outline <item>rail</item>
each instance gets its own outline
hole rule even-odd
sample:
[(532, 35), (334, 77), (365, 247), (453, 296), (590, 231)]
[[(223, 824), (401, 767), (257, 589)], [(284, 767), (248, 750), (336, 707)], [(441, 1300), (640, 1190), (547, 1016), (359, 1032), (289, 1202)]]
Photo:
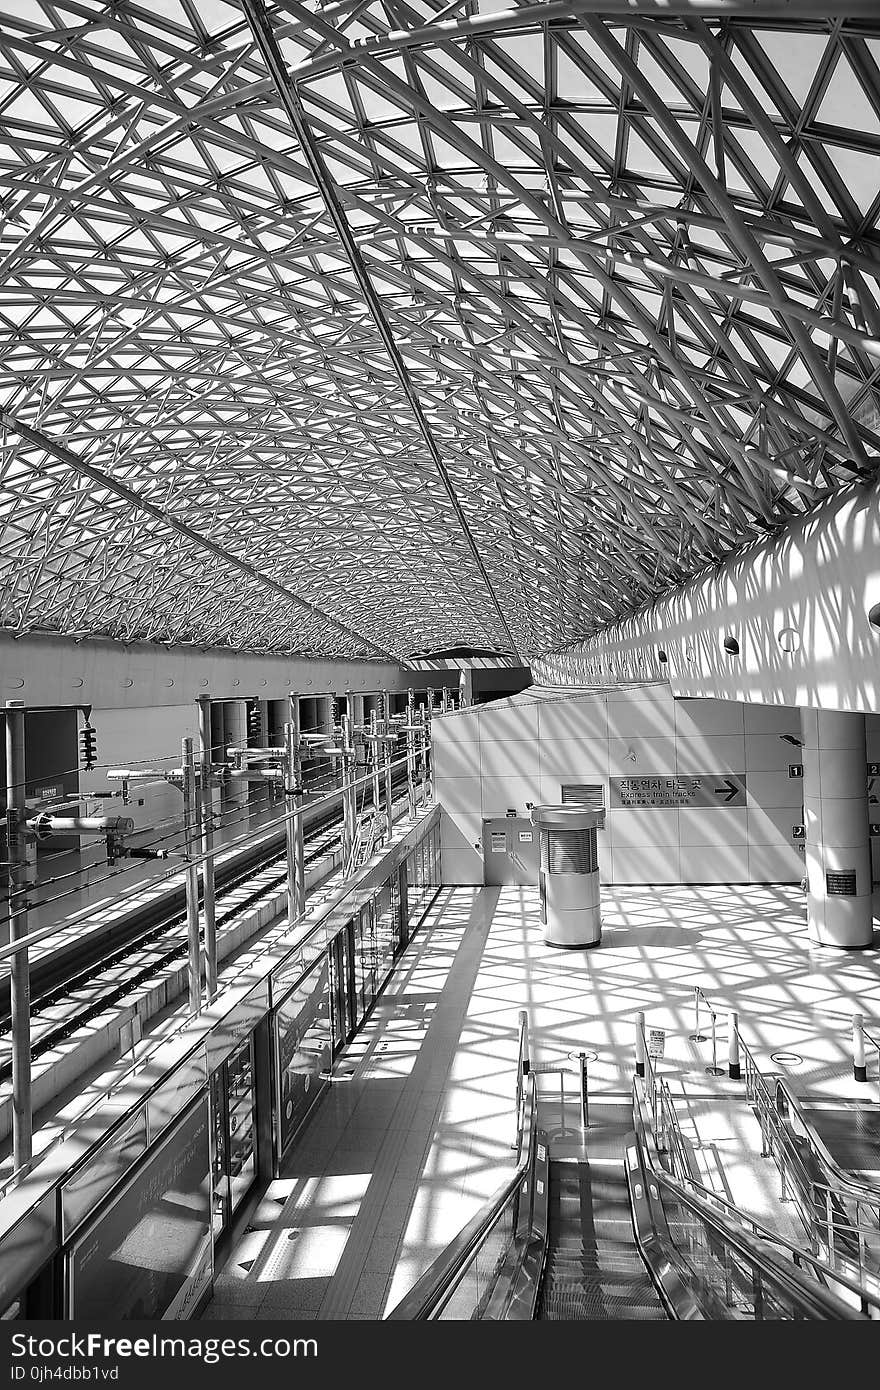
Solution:
[(435, 1320), (468, 1319), (484, 1316), (495, 1298), (502, 1269), (507, 1265), (510, 1277), (504, 1282), (511, 1294), (505, 1305), (516, 1297), (516, 1275), (533, 1235), (532, 1209), (537, 1141), (536, 1090), (533, 1072), (526, 1071), (522, 1086), (524, 1117), (519, 1160), (513, 1172), (434, 1261), (407, 1294), (387, 1316), (391, 1320)]
[(838, 1279), (841, 1295), (826, 1288), (827, 1269), (818, 1261), (783, 1242), (751, 1220), (744, 1221), (736, 1210), (689, 1178), (680, 1178), (662, 1168), (650, 1122), (651, 1110), (637, 1077), (633, 1089), (634, 1132), (625, 1154), (637, 1245), (670, 1315), (679, 1319), (800, 1320), (851, 1320), (880, 1315), (880, 1303), (873, 1302), (857, 1284)]
[(741, 1033), (737, 1039), (743, 1061), (747, 1098), (757, 1117), (762, 1138), (762, 1156), (772, 1158), (780, 1175), (780, 1200), (792, 1200), (811, 1243), (812, 1251), (835, 1271), (844, 1274), (874, 1294), (880, 1293), (880, 1191), (846, 1174), (834, 1162), (810, 1124), (797, 1097), (783, 1078), (764, 1076)]
[[(279, 816), (269, 821), (263, 821), (256, 830), (251, 829), (206, 852), (198, 852), (188, 857), (187, 866), (199, 868), (220, 853), (225, 854), (248, 845), (254, 835), (263, 835), (267, 832), (297, 821), (304, 814), (332, 801), (338, 801), (342, 792), (338, 787), (318, 799), (303, 803), (294, 810), (282, 812)], [(62, 921), (48, 926), (0, 947), (0, 962), (10, 962), (16, 953), (70, 930), (70, 921)], [(119, 897), (133, 897), (164, 882), (168, 882), (183, 872), (175, 866), (166, 873), (149, 880), (147, 884), (138, 884)], [(373, 780), (369, 774), (349, 784), (353, 789)], [(389, 763), (392, 769), (406, 765), (407, 759), (403, 756)]]
[[(43, 1163), (49, 1155), (69, 1139), (86, 1120), (101, 1110), (118, 1093), (125, 1090), (128, 1084), (168, 1043), (168, 1037), (164, 1032), (153, 1037), (144, 1039), (136, 1057), (114, 1075), (111, 1085), (102, 1088), (98, 1094), (60, 1128), (54, 1131), (48, 1143), (33, 1154), (32, 1158), (5, 1175), (0, 1183), (0, 1203), (26, 1177)], [(325, 920), (323, 916), (307, 928), (304, 935), (290, 949), (291, 956), (296, 951), (303, 953), (324, 928)], [(323, 903), (309, 901), (307, 912), (322, 911)], [(358, 885), (346, 883), (343, 898)], [(153, 1084), (157, 1087), (163, 1085), (168, 1078), (160, 1077)], [(122, 1123), (125, 1117), (121, 1114), (114, 1123)], [(334, 793), (330, 793), (323, 801), (333, 798)], [(259, 834), (267, 828), (261, 825)], [(293, 926), (302, 921), (299, 917)]]

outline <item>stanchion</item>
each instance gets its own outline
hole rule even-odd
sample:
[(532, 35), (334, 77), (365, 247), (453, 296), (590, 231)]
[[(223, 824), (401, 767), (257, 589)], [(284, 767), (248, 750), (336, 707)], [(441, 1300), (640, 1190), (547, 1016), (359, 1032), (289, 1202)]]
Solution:
[(700, 1032), (700, 1001), (701, 991), (699, 987), (694, 987), (694, 995), (695, 1015), (694, 1032), (689, 1035), (690, 1040), (697, 1042), (701, 1042), (706, 1041), (706, 1036)]
[(711, 1031), (712, 1053), (712, 1064), (704, 1069), (707, 1074), (718, 1076), (723, 1075), (723, 1070), (717, 1066), (716, 1013), (710, 1008)]
[(585, 1130), (589, 1128), (588, 1076), (587, 1061), (587, 1057), (585, 1052), (581, 1051), (579, 1055), (581, 1090), (582, 1128)]
[(644, 1011), (638, 1011), (636, 1021), (636, 1033), (635, 1046), (636, 1060), (635, 1071), (637, 1076), (643, 1078), (645, 1074), (646, 1053), (645, 1046), (645, 1015)]
[(854, 1079), (858, 1082), (867, 1082), (867, 1072), (865, 1052), (864, 1020), (861, 1012), (853, 1013), (852, 1027), (853, 1031), (853, 1067)]
[(738, 1013), (731, 1011), (728, 1015), (728, 1074), (731, 1079), (737, 1080), (741, 1079), (741, 1073), (739, 1047), (738, 1020)]

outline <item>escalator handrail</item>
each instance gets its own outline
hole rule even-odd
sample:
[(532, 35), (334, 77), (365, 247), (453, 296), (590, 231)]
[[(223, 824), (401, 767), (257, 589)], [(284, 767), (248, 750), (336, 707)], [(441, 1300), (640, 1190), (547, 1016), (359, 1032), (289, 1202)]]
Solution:
[(730, 1222), (743, 1225), (747, 1234), (771, 1246), (778, 1246), (790, 1257), (792, 1264), (812, 1267), (818, 1280), (829, 1280), (844, 1287), (863, 1302), (869, 1304), (877, 1310), (876, 1316), (880, 1319), (880, 1298), (872, 1294), (856, 1281), (830, 1267), (827, 1263), (803, 1248), (797, 1246), (742, 1212), (719, 1195), (692, 1179), (676, 1179), (687, 1189), (693, 1189), (695, 1195), (712, 1206), (717, 1205), (724, 1209), (722, 1213)]
[[(634, 1087), (634, 1116), (636, 1138), (646, 1174), (660, 1192), (666, 1191), (712, 1230), (718, 1238), (738, 1255), (754, 1265), (790, 1298), (812, 1309), (808, 1316), (825, 1319), (864, 1320), (866, 1315), (855, 1310), (805, 1275), (775, 1252), (767, 1242), (743, 1229), (741, 1225), (713, 1207), (709, 1201), (688, 1189), (682, 1182), (655, 1164), (650, 1156), (637, 1092)], [(863, 1296), (863, 1290), (858, 1288), (859, 1297)]]
[(777, 1254), (768, 1243), (744, 1230), (724, 1214), (714, 1209), (709, 1202), (691, 1192), (673, 1176), (649, 1166), (651, 1178), (661, 1190), (666, 1190), (680, 1203), (689, 1209), (738, 1255), (756, 1266), (768, 1281), (775, 1283), (792, 1302), (797, 1301), (807, 1316), (837, 1320), (864, 1320), (864, 1315), (800, 1272)]
[(780, 1097), (795, 1113), (820, 1164), (826, 1171), (830, 1180), (827, 1185), (875, 1206), (880, 1206), (880, 1187), (856, 1178), (852, 1173), (840, 1167), (832, 1156), (807, 1116), (801, 1101), (785, 1078), (776, 1077), (776, 1098), (777, 1114), (782, 1118), (784, 1113), (779, 1106)]
[(533, 1074), (529, 1073), (525, 1079), (527, 1094), (522, 1155), (514, 1171), (482, 1206), (453, 1240), (441, 1252), (404, 1297), (387, 1316), (386, 1320), (429, 1320), (462, 1276), (474, 1254), (479, 1250), (502, 1215), (506, 1206), (521, 1185), (528, 1180), (533, 1162), (536, 1133), (536, 1089)]

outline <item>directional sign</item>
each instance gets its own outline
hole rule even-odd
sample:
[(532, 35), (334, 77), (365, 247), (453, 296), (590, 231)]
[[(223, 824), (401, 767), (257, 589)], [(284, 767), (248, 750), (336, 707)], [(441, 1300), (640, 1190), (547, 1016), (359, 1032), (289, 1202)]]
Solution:
[(610, 778), (610, 808), (659, 809), (717, 806), (741, 807), (746, 805), (746, 773), (702, 773), (689, 775), (663, 776), (630, 776)]

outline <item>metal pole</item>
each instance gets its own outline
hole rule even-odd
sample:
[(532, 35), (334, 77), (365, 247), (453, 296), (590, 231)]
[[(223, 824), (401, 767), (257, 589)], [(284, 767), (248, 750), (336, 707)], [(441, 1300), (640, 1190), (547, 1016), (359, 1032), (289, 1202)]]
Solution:
[(355, 810), (352, 784), (354, 775), (353, 768), (353, 751), (351, 727), (351, 720), (349, 714), (344, 714), (341, 719), (341, 752), (343, 815), (342, 836), (344, 872), (348, 864), (353, 850), (355, 831)]
[(197, 865), (191, 862), (195, 848), (195, 766), (192, 737), (185, 737), (182, 741), (182, 781), (185, 848), (189, 861), (186, 870), (186, 905), (189, 951), (188, 962), (189, 1007), (192, 1014), (197, 1014), (201, 1004), (201, 946), (199, 921), (198, 884), (199, 871)]
[(414, 690), (410, 687), (407, 691), (406, 724), (406, 757), (408, 812), (410, 820), (414, 820), (417, 814), (415, 776), (415, 760), (414, 751), (415, 747), (414, 724)]
[(700, 998), (701, 992), (699, 987), (694, 987), (695, 1020), (694, 1031), (690, 1036), (691, 1041), (701, 1042), (706, 1040), (705, 1036), (700, 1031)]
[[(14, 943), (28, 935), (28, 917), (26, 903), (26, 857), (23, 830), (25, 815), (25, 707), (22, 701), (6, 701), (6, 817), (10, 930), (10, 942)], [(29, 954), (26, 948), (15, 952), (11, 962), (12, 1071), (13, 1089), (13, 1163), (15, 1170), (30, 1162), (32, 1155), (32, 1109)]]
[(378, 717), (375, 707), (371, 712), (370, 721), (372, 768), (372, 792), (375, 826), (376, 824), (376, 838), (379, 839), (379, 823), (381, 794), (380, 773), (380, 751)]
[(585, 1129), (589, 1128), (588, 1085), (588, 1070), (586, 1053), (582, 1050), (579, 1055), (580, 1067), (581, 1094), (582, 1128)]
[(383, 724), (383, 732), (385, 736), (382, 743), (384, 768), (385, 798), (385, 804), (387, 824), (387, 832), (390, 840), (393, 822), (392, 801), (392, 772), (391, 765), (392, 761), (390, 731), (390, 694), (387, 690), (383, 692), (383, 707), (384, 711)]
[(636, 1021), (636, 1030), (635, 1047), (636, 1059), (635, 1072), (638, 1077), (644, 1077), (646, 1057), (645, 1044), (645, 1015), (644, 1011), (638, 1011)]
[(201, 847), (203, 858), (203, 884), (204, 894), (206, 990), (208, 1001), (212, 1000), (217, 992), (217, 955), (213, 842), (213, 803), (212, 780), (213, 751), (211, 741), (211, 701), (209, 695), (198, 695), (197, 700), (199, 711), (200, 772), (199, 785), (201, 820)]
[(293, 819), (291, 814), (301, 805), (302, 776), (300, 746), (299, 695), (295, 692), (289, 692), (289, 722), (285, 724), (285, 809), (288, 816), (286, 823), (288, 890), (288, 920), (290, 925), (304, 913), (306, 900), (305, 887), (304, 841), (301, 815)]
[(862, 1013), (858, 1012), (853, 1014), (852, 1026), (853, 1032), (853, 1065), (854, 1079), (858, 1082), (867, 1082), (867, 1071), (865, 1053), (864, 1021)]
[(728, 1074), (731, 1079), (739, 1080), (741, 1076), (738, 1025), (738, 1013), (731, 1010), (728, 1014)]
[(422, 707), (420, 711), (421, 734), (420, 743), (420, 766), (421, 800), (424, 808), (428, 803), (428, 747), (429, 719), (426, 707)]
[(716, 1015), (714, 1011), (710, 1009), (712, 1052), (712, 1064), (705, 1068), (705, 1073), (718, 1076), (722, 1074), (722, 1069), (717, 1066), (716, 1033)]

